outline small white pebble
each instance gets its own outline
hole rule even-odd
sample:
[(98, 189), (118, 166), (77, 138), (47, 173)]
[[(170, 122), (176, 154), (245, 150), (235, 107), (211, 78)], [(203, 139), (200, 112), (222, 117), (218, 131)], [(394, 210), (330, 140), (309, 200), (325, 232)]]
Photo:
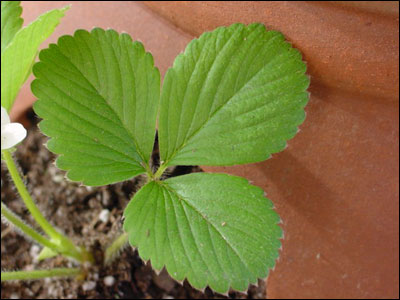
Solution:
[(65, 215), (63, 207), (59, 207), (56, 212), (56, 215), (60, 217), (66, 216)]
[(44, 277), (44, 281), (45, 285), (49, 285), (51, 283), (52, 279), (50, 277), (46, 277), (45, 279)]
[(33, 299), (34, 294), (32, 290), (31, 292), (31, 290), (27, 288), (26, 290), (25, 288), (25, 293)]
[(83, 282), (82, 288), (84, 291), (88, 291), (93, 290), (96, 286), (96, 282), (92, 281), (88, 281), (84, 283)]
[(110, 215), (110, 211), (108, 209), (104, 209), (100, 212), (99, 217), (99, 218), (103, 223), (107, 223), (109, 220)]
[(51, 284), (48, 288), (48, 294), (54, 297), (56, 297), (56, 292), (57, 294), (56, 288), (52, 285)]
[(53, 177), (53, 181), (56, 183), (60, 183), (64, 180), (64, 176), (59, 174), (58, 174)]
[[(53, 165), (49, 168), (48, 169), (49, 174), (53, 177), (55, 176), (57, 172), (57, 168)], [(47, 148), (47, 145), (46, 146)]]
[(40, 251), (40, 247), (38, 245), (34, 244), (35, 245), (32, 245), (29, 252), (31, 257), (34, 259), (37, 258), (38, 255)]
[(113, 286), (115, 282), (115, 278), (112, 276), (108, 276), (104, 278), (104, 284), (109, 287)]

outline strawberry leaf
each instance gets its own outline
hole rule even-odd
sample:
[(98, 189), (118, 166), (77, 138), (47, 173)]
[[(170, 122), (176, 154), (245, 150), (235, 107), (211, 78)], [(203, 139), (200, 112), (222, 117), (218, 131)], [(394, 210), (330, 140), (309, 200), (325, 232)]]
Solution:
[(272, 154), (284, 149), (287, 141), (297, 133), (297, 128), (305, 118), (304, 107), (308, 100), (307, 88), (310, 82), (305, 73), (306, 67), (299, 52), (286, 43), (282, 34), (274, 31), (266, 31), (262, 24), (252, 24), (248, 26), (241, 24), (235, 24), (229, 27), (220, 27), (213, 31), (205, 33), (190, 43), (183, 54), (177, 57), (173, 66), (166, 74), (162, 91), (159, 127), (160, 149), (161, 158), (165, 165), (229, 165), (251, 163), (265, 160)]
[[(31, 68), (37, 54), (39, 46), (51, 35), (68, 8), (52, 10), (42, 15), (32, 23), (17, 32), (10, 43), (10, 39), (17, 27), (12, 27), (10, 33), (5, 34), (5, 39), (3, 42), (3, 12), (2, 13), (2, 41), (1, 64), (1, 105), (9, 112), (22, 85), (26, 80), (31, 72)], [(10, 18), (13, 15), (5, 15), (4, 17)], [(6, 26), (4, 30), (8, 30)], [(3, 50), (3, 46), (7, 45)], [(5, 20), (5, 23), (10, 22)]]
[(6, 47), (13, 39), (15, 35), (21, 28), (23, 23), (23, 19), (20, 16), (22, 12), (22, 8), (20, 5), (20, 1), (1, 1), (1, 54)]
[(280, 218), (273, 209), (271, 201), (265, 198), (261, 189), (251, 185), (245, 179), (224, 174), (195, 173), (160, 181), (152, 181), (142, 188), (129, 203), (124, 213), (125, 217), (124, 229), (128, 232), (131, 245), (138, 248), (140, 256), (146, 260), (150, 260), (154, 268), (160, 270), (165, 266), (170, 275), (177, 280), (187, 279), (196, 289), (203, 289), (208, 285), (217, 292), (226, 293), (230, 287), (242, 291), (247, 290), (249, 283), (256, 283), (258, 278), (265, 278), (269, 271), (275, 264), (281, 244), (282, 231), (278, 224)]
[(160, 88), (160, 73), (154, 66), (151, 54), (146, 53), (141, 43), (132, 41), (129, 35), (125, 34), (118, 35), (115, 31), (96, 28), (90, 32), (79, 30), (72, 36), (64, 36), (60, 38), (57, 45), (53, 44), (39, 54), (40, 62), (34, 66), (34, 74), (37, 78), (32, 84), (32, 90), (38, 99), (34, 106), (35, 112), (44, 119), (40, 124), (40, 129), (51, 138), (48, 143), (48, 149), (60, 155), (57, 160), (57, 165), (60, 169), (67, 170), (69, 179), (93, 186), (110, 184), (132, 178), (148, 170), (150, 157), (153, 149)]

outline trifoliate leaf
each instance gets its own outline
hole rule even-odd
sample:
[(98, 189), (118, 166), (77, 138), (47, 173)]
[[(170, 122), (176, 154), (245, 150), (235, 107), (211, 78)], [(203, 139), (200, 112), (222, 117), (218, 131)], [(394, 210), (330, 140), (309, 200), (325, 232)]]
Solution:
[(172, 68), (166, 74), (162, 90), (159, 129), (161, 159), (168, 165), (228, 165), (250, 163), (265, 160), (273, 153), (283, 150), (287, 140), (296, 135), (298, 125), (303, 122), (305, 114), (303, 109), (308, 100), (307, 88), (310, 81), (305, 74), (306, 66), (302, 61), (301, 54), (285, 41), (283, 35), (274, 31), (266, 31), (263, 24), (254, 24), (247, 26), (240, 24), (235, 24), (229, 27), (221, 27), (211, 32), (204, 33), (198, 38), (189, 43), (184, 53), (177, 57)]
[(8, 110), (9, 112), (22, 85), (25, 82), (29, 75), (40, 44), (44, 41), (51, 35), (63, 16), (68, 7), (65, 8), (52, 10), (42, 15), (36, 20), (26, 27), (25, 27), (17, 32), (12, 41), (1, 54), (1, 105)]
[(2, 54), (7, 45), (11, 42), (15, 35), (21, 28), (23, 23), (23, 19), (20, 16), (22, 12), (22, 8), (20, 5), (20, 1), (1, 1), (1, 52)]
[(53, 44), (39, 54), (40, 62), (35, 65), (33, 71), (37, 79), (32, 84), (32, 89), (38, 100), (34, 106), (35, 112), (44, 119), (40, 124), (40, 129), (51, 138), (48, 143), (48, 148), (61, 156), (57, 160), (57, 167), (69, 171), (67, 177), (74, 181), (80, 181), (87, 185), (103, 185), (122, 181), (131, 178), (146, 171), (154, 144), (155, 130), (160, 90), (160, 73), (154, 66), (151, 54), (146, 53), (141, 43), (132, 41), (129, 35), (125, 34), (118, 35), (115, 31), (96, 28), (90, 32), (79, 30), (72, 36), (64, 36), (60, 38), (57, 45)]
[(145, 260), (150, 260), (154, 268), (160, 270), (165, 266), (170, 275), (177, 280), (187, 279), (196, 289), (202, 289), (208, 285), (217, 292), (226, 293), (230, 287), (242, 291), (247, 290), (249, 283), (256, 283), (258, 278), (265, 278), (269, 271), (275, 264), (281, 244), (282, 229), (277, 225), (280, 219), (273, 209), (272, 203), (264, 197), (261, 189), (251, 185), (245, 179), (224, 174), (194, 173), (161, 181), (153, 181), (144, 186), (134, 197), (128, 205), (124, 213), (125, 217), (124, 230), (128, 232), (131, 245), (138, 248), (140, 256)]

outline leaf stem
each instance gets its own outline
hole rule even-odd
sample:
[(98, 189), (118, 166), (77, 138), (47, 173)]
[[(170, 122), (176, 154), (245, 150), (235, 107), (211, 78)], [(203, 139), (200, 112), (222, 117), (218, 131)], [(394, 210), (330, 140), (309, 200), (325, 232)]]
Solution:
[(81, 274), (82, 270), (78, 268), (55, 268), (53, 269), (45, 270), (23, 271), (1, 272), (1, 281), (16, 280), (31, 280), (40, 279), (48, 277), (68, 277), (77, 276)]
[(23, 233), (34, 240), (38, 243), (55, 251), (58, 252), (57, 245), (54, 244), (31, 227), (23, 222), (20, 218), (11, 211), (5, 204), (1, 203), (1, 215), (13, 225), (17, 228)]
[(33, 200), (27, 190), (21, 178), (17, 168), (11, 154), (8, 150), (3, 150), (3, 156), (11, 176), (20, 195), (22, 199), (29, 211), (32, 215), (36, 221), (48, 235), (52, 238), (58, 238), (60, 234), (59, 234), (45, 218), (35, 204)]
[(124, 232), (118, 237), (114, 240), (110, 246), (106, 248), (105, 253), (104, 259), (104, 263), (107, 264), (111, 262), (123, 248), (128, 242), (128, 237), (129, 239), (128, 233)]
[(169, 165), (164, 163), (163, 165), (162, 163), (156, 172), (153, 177), (153, 180), (158, 180), (163, 174), (166, 169), (167, 169), (168, 166)]
[(80, 262), (88, 261), (92, 261), (93, 259), (90, 253), (89, 253), (84, 249), (80, 249), (76, 247), (72, 241), (59, 232), (47, 221), (34, 202), (29, 193), (19, 173), (13, 158), (9, 150), (2, 150), (3, 157), (11, 176), (20, 195), (23, 201), (35, 220), (40, 226), (46, 234), (50, 236), (51, 240), (56, 241), (57, 247), (57, 251), (65, 255), (73, 258)]

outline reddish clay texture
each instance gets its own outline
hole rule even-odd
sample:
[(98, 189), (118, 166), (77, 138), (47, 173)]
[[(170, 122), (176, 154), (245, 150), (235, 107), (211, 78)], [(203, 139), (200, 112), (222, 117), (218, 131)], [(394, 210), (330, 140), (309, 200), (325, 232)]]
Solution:
[[(53, 43), (61, 34), (71, 34), (78, 28), (90, 29), (95, 26), (129, 32), (133, 38), (143, 41), (147, 50), (152, 52), (162, 75), (172, 63), (174, 58), (193, 37), (218, 26), (241, 22), (245, 23), (262, 22), (269, 28), (281, 31), (304, 55), (311, 78), (311, 99), (306, 109), (307, 118), (298, 135), (290, 142), (286, 150), (261, 163), (227, 168), (215, 167), (204, 167), (207, 171), (227, 172), (244, 176), (266, 191), (282, 218), (285, 237), (280, 260), (268, 279), (267, 295), (271, 298), (399, 298), (399, 288), (399, 71), (398, 2), (337, 1), (333, 2), (158, 2), (144, 3), (158, 14), (153, 13), (137, 2), (92, 2), (75, 1), (52, 38)], [(23, 17), (28, 21), (48, 9), (62, 6), (69, 2), (22, 2), (24, 9)], [(17, 100), (25, 109), (34, 99), (27, 85)], [(160, 15), (172, 22), (164, 21)]]

